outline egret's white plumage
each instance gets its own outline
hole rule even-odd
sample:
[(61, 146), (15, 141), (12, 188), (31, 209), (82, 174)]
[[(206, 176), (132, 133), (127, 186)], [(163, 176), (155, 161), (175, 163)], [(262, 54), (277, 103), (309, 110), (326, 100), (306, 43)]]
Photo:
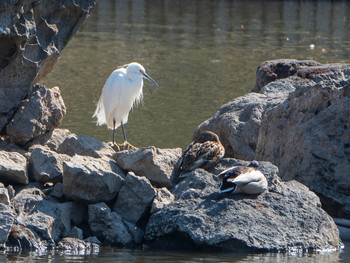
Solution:
[(135, 61), (131, 63), (123, 66), (112, 72), (112, 73), (107, 80), (102, 90), (102, 93), (97, 104), (96, 110), (93, 116), (97, 118), (97, 125), (100, 126), (106, 124), (109, 129), (113, 129), (113, 144), (114, 142), (114, 131), (122, 124), (124, 139), (126, 142), (126, 138), (123, 126), (128, 120), (129, 112), (135, 104), (139, 103), (142, 99), (143, 93), (142, 94), (143, 84), (143, 77), (145, 77), (157, 86), (159, 85), (147, 75), (143, 66)]

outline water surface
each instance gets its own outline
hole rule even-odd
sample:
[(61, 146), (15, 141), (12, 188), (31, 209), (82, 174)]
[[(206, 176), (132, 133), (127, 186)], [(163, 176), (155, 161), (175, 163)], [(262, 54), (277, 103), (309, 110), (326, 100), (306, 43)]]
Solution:
[(92, 254), (84, 254), (56, 252), (49, 252), (11, 253), (0, 255), (0, 262), (49, 262), (53, 263), (58, 262), (84, 262), (105, 263), (114, 262), (112, 263), (139, 262), (150, 262), (148, 263), (165, 262), (169, 263), (176, 262), (245, 262), (268, 263), (272, 262), (277, 263), (295, 262), (306, 263), (318, 263), (341, 262), (349, 262), (350, 251), (346, 250), (339, 252), (320, 253), (310, 254), (292, 254), (278, 253), (256, 254), (219, 253), (217, 252), (208, 253), (202, 252), (188, 252), (150, 251), (137, 250), (119, 249), (107, 247), (102, 247), (98, 253)]
[[(159, 0), (117, 0), (99, 0), (97, 6), (83, 26), (65, 48), (53, 71), (41, 82), (49, 87), (59, 85), (67, 108), (67, 113), (61, 126), (81, 135), (89, 135), (104, 141), (111, 141), (111, 132), (105, 127), (96, 127), (91, 117), (105, 81), (116, 67), (132, 61), (138, 61), (146, 68), (147, 72), (161, 87), (157, 88), (146, 80), (144, 88), (144, 102), (131, 112), (126, 127), (128, 139), (134, 145), (140, 147), (154, 145), (161, 148), (171, 147), (186, 147), (191, 141), (194, 129), (202, 122), (214, 114), (219, 107), (234, 98), (250, 91), (254, 85), (256, 68), (263, 61), (281, 58), (312, 59), (324, 63), (349, 62), (350, 54), (350, 3), (346, 1), (273, 1), (179, 0), (175, 1)], [(117, 130), (118, 140), (122, 140), (121, 130)]]

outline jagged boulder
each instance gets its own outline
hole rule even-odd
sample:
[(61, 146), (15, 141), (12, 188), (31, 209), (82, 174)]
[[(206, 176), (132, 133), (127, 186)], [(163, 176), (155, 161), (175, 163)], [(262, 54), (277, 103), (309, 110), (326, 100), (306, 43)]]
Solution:
[(277, 60), (267, 61), (261, 63), (257, 69), (256, 74), (256, 82), (252, 92), (260, 92), (261, 89), (271, 82), (281, 79), (285, 79), (289, 77), (297, 74), (298, 70), (304, 67), (317, 66), (322, 64), (315, 61), (309, 60), (282, 59)]
[(51, 243), (57, 242), (63, 237), (67, 236), (71, 228), (71, 214), (72, 202), (65, 202), (61, 203), (45, 195), (38, 185), (34, 184), (31, 184), (20, 190), (13, 199), (13, 204), (16, 214), (17, 214), (15, 223), (29, 229), (34, 232), (44, 241)]
[(261, 62), (257, 70), (256, 84), (252, 92), (236, 99), (223, 106), (209, 119), (201, 124), (195, 132), (194, 136), (205, 130), (210, 130), (218, 134), (225, 148), (226, 156), (249, 160), (256, 159), (269, 161), (280, 167), (280, 177), (286, 180), (295, 179), (305, 184), (318, 194), (326, 211), (335, 217), (350, 218), (349, 178), (343, 175), (350, 169), (349, 158), (349, 140), (350, 136), (349, 119), (349, 106), (350, 64), (323, 64), (313, 61), (283, 60)]
[(113, 212), (117, 212), (123, 219), (134, 224), (136, 224), (147, 210), (150, 210), (153, 200), (156, 195), (156, 191), (146, 177), (141, 177), (137, 176), (131, 172), (129, 172), (124, 179), (124, 183), (120, 190), (117, 200), (113, 208)]
[(21, 225), (15, 223), (15, 224), (12, 225), (8, 238), (6, 242), (6, 246), (11, 247), (16, 247), (20, 250), (24, 250), (28, 251), (33, 250), (43, 250), (47, 249), (47, 243), (42, 241), (37, 233), (34, 231)]
[(36, 181), (44, 183), (47, 182), (61, 182), (62, 180), (63, 166), (63, 162), (69, 160), (70, 156), (62, 154), (59, 154), (53, 151), (49, 150), (49, 148), (41, 146), (38, 146), (31, 149), (32, 151), (30, 155), (29, 162), (29, 169), (31, 177)]
[(11, 119), (21, 102), (27, 95), (30, 89), (44, 76), (51, 71), (62, 50), (80, 25), (84, 21), (95, 4), (95, 0), (80, 1), (26, 0), (20, 0), (16, 1), (1, 1), (0, 6), (0, 48), (1, 52), (0, 57), (0, 130), (4, 134), (4, 129)]
[(0, 247), (3, 248), (5, 247), (5, 244), (7, 240), (11, 230), (11, 228), (15, 220), (16, 215), (10, 205), (5, 205), (7, 204), (0, 203)]
[(54, 129), (53, 131), (49, 132), (35, 140), (31, 144), (31, 149), (37, 145), (44, 145), (48, 147), (53, 151), (61, 154), (65, 154), (70, 156), (74, 156), (76, 154), (84, 156), (89, 156), (97, 158), (107, 157), (112, 159), (116, 153), (108, 144), (100, 141), (92, 137), (84, 135), (79, 136), (73, 133), (66, 129)]
[(57, 87), (50, 89), (40, 85), (36, 85), (30, 91), (26, 99), (21, 102), (18, 109), (10, 122), (6, 128), (6, 132), (13, 143), (23, 146), (30, 141), (57, 127), (61, 122), (66, 112), (65, 106), (63, 100)]
[[(350, 66), (348, 66), (339, 79), (318, 82), (298, 88), (289, 96), (285, 103), (281, 104), (266, 112), (260, 125), (259, 136), (256, 152), (256, 159), (270, 161), (279, 167), (282, 180), (289, 180), (295, 179), (301, 182), (322, 197), (325, 209), (333, 216), (350, 218), (350, 177), (346, 176), (350, 168)], [(315, 77), (309, 72), (309, 78), (316, 79), (325, 79), (317, 73)]]
[(17, 152), (1, 151), (0, 152), (0, 178), (1, 182), (11, 183), (28, 184), (27, 163), (27, 159), (21, 154)]
[(99, 251), (99, 246), (95, 243), (88, 242), (77, 238), (71, 237), (65, 237), (67, 238), (63, 238), (60, 242), (58, 242), (56, 249), (61, 250), (68, 251), (72, 253), (86, 254), (95, 253)]
[(109, 201), (114, 198), (115, 198), (123, 184), (125, 175), (124, 173), (113, 160), (109, 159), (97, 158), (75, 155), (70, 160), (63, 163), (63, 178), (64, 194), (66, 198), (86, 203), (96, 203), (104, 201)]
[(92, 232), (104, 245), (112, 245), (116, 246), (127, 247), (134, 246), (140, 244), (143, 236), (143, 231), (138, 228), (134, 225), (128, 222), (123, 220), (121, 216), (117, 212), (112, 212), (108, 206), (104, 203), (95, 204), (89, 205), (89, 210), (88, 214), (89, 220), (89, 225)]
[(243, 96), (234, 99), (230, 102), (220, 107), (218, 111), (210, 118), (198, 126), (194, 133), (193, 138), (197, 137), (202, 132), (208, 130), (212, 131), (218, 135), (225, 149), (225, 156), (248, 160), (252, 160), (255, 155), (256, 146), (258, 141), (258, 134), (263, 112), (269, 108), (273, 107), (283, 102), (288, 95), (290, 91), (295, 89), (292, 85), (284, 83), (273, 83), (262, 93), (249, 93)]
[(154, 186), (159, 187), (169, 187), (171, 184), (171, 179), (174, 169), (175, 164), (176, 164), (181, 156), (182, 152), (181, 148), (171, 149), (161, 149), (150, 146), (152, 147), (143, 148), (136, 151), (122, 151), (117, 153), (114, 157), (117, 164), (122, 168), (127, 171), (132, 171), (137, 175), (146, 177)]
[[(219, 182), (214, 175), (201, 169), (196, 170), (188, 174), (174, 189), (175, 201), (164, 207), (158, 212), (151, 215), (145, 234), (146, 243), (150, 248), (167, 249), (172, 248), (189, 249), (193, 248), (198, 249), (218, 248), (231, 251), (253, 250), (270, 251), (284, 251), (292, 248), (307, 249), (339, 249), (342, 244), (339, 235), (338, 229), (332, 219), (322, 208), (318, 197), (306, 187), (297, 181), (281, 182), (276, 173), (277, 169), (269, 163), (261, 162), (261, 169), (269, 181), (269, 190), (259, 195), (246, 195), (218, 194)], [(246, 165), (249, 163), (236, 160), (226, 161), (226, 167), (235, 164)]]
[(157, 189), (156, 188), (157, 192), (152, 204), (151, 211), (149, 212), (154, 213), (160, 211), (164, 206), (170, 204), (173, 200), (174, 202), (174, 196), (167, 188), (163, 187), (164, 188)]

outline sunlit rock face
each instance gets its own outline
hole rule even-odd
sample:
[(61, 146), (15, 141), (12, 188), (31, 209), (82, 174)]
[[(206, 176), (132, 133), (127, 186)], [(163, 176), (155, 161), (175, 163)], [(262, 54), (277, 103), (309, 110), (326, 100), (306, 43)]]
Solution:
[(80, 25), (84, 21), (95, 4), (94, 0), (79, 1), (25, 0), (5, 0), (0, 2), (0, 110), (0, 132), (5, 133), (4, 128), (11, 119), (21, 102), (27, 95), (32, 86), (38, 82), (41, 78), (51, 71), (62, 50)]
[(212, 117), (205, 121), (196, 129), (194, 136), (205, 130), (210, 130), (218, 134), (222, 143), (225, 147), (226, 157), (231, 157), (248, 160), (254, 159), (268, 161), (278, 166), (282, 180), (296, 179), (306, 185), (320, 197), (323, 206), (332, 216), (346, 218), (350, 218), (350, 204), (349, 200), (350, 186), (350, 179), (347, 175), (350, 168), (349, 158), (350, 138), (350, 115), (349, 111), (350, 99), (350, 64), (323, 64), (313, 61), (301, 61), (289, 59), (262, 62), (257, 69), (255, 86), (251, 92), (245, 95), (234, 99), (221, 107)]

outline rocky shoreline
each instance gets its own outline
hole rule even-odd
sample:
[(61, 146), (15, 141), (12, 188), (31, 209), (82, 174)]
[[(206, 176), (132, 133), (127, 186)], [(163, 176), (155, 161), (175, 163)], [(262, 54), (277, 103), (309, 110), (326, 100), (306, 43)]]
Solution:
[[(0, 35), (4, 47), (17, 47), (19, 52), (12, 54), (10, 48), (4, 49), (11, 53), (1, 59), (0, 79), (3, 79), (0, 89), (0, 111), (0, 244), (3, 249), (35, 250), (56, 249), (93, 251), (105, 245), (127, 248), (162, 249), (183, 249), (239, 251), (287, 251), (296, 249), (304, 251), (338, 250), (342, 247), (339, 231), (331, 216), (346, 219), (350, 218), (350, 179), (348, 175), (350, 148), (350, 66), (343, 64), (321, 64), (314, 61), (280, 60), (263, 62), (257, 69), (256, 85), (251, 92), (224, 105), (210, 118), (196, 129), (194, 136), (205, 130), (216, 132), (225, 148), (225, 158), (209, 170), (197, 169), (178, 178), (177, 166), (182, 154), (182, 149), (161, 149), (153, 147), (117, 152), (107, 144), (88, 136), (77, 135), (58, 127), (66, 111), (63, 100), (57, 87), (49, 89), (36, 83), (49, 71), (64, 46), (94, 5), (94, 0), (80, 3), (53, 4), (50, 0), (38, 2), (33, 0), (30, 6), (21, 1), (18, 5), (0, 5), (0, 19), (6, 27)], [(259, 195), (218, 194), (219, 181), (216, 175), (231, 166), (247, 166), (252, 159), (260, 160), (260, 169), (268, 180), (268, 190)], [(10, 73), (22, 68), (29, 81), (22, 80), (26, 85), (17, 85), (19, 76)], [(73, 18), (63, 25), (54, 19), (56, 12)], [(33, 46), (46, 52), (31, 52), (31, 71), (28, 72), (28, 52)], [(24, 34), (19, 34), (23, 19), (28, 22)], [(5, 12), (17, 13), (12, 17), (4, 16)], [(15, 45), (17, 40), (23, 42), (22, 47)], [(22, 4), (23, 9), (15, 9)]]

